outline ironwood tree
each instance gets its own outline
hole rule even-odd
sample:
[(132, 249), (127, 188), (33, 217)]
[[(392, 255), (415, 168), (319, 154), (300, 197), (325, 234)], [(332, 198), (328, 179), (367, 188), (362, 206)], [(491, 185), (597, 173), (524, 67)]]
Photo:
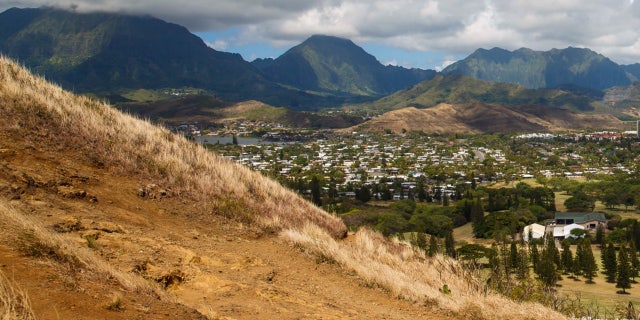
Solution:
[[(568, 274), (574, 270), (573, 264), (574, 264), (573, 254), (571, 250), (570, 249), (570, 245), (569, 241), (565, 239), (562, 243), (561, 263), (562, 265), (563, 274)], [(577, 250), (578, 254), (579, 250)]]
[(606, 247), (606, 249), (603, 255), (603, 271), (606, 277), (606, 281), (610, 283), (615, 283), (616, 279), (617, 265), (618, 265), (616, 257), (616, 251), (613, 243), (609, 242)]
[(626, 246), (622, 245), (620, 248), (618, 254), (618, 261), (616, 283), (616, 288), (621, 288), (622, 290), (616, 293), (627, 294), (626, 289), (631, 288), (631, 264), (630, 264)]
[(583, 239), (579, 245), (579, 247), (582, 253), (582, 260), (580, 263), (580, 267), (586, 279), (585, 282), (589, 284), (594, 284), (593, 278), (597, 275), (597, 271), (598, 267), (594, 257), (592, 249), (590, 240), (587, 238)]
[(537, 273), (539, 278), (545, 287), (550, 287), (555, 286), (560, 277), (558, 273), (558, 261), (560, 260), (558, 251), (555, 245), (555, 241), (552, 234), (549, 234), (545, 240), (545, 245), (542, 251), (540, 256), (540, 260), (538, 264)]

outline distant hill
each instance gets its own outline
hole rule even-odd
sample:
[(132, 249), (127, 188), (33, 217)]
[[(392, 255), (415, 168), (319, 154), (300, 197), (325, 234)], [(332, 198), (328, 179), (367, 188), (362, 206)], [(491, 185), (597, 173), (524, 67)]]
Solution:
[(258, 59), (252, 64), (262, 70), (266, 77), (276, 82), (311, 91), (328, 92), (339, 95), (382, 96), (407, 87), (434, 76), (435, 70), (410, 69), (394, 66), (383, 66), (377, 59), (349, 40), (332, 36), (314, 35), (299, 45), (292, 48), (276, 59)]
[(638, 81), (629, 86), (615, 87), (609, 89), (605, 91), (605, 95), (602, 100), (607, 104), (613, 107), (618, 108), (640, 108), (640, 81)]
[(441, 72), (445, 74), (458, 74), (489, 81), (498, 82), (518, 83), (528, 88), (553, 88), (567, 84), (600, 90), (616, 86), (630, 85), (637, 77), (631, 72), (627, 72), (624, 66), (619, 65), (602, 55), (587, 49), (569, 47), (565, 49), (553, 49), (549, 51), (536, 51), (526, 48), (510, 51), (499, 48), (477, 50), (466, 58), (449, 66)]
[(634, 63), (636, 64), (627, 65), (623, 65), (624, 70), (635, 77), (636, 79), (640, 79), (640, 63)]
[(464, 104), (451, 104), (443, 103), (431, 108), (420, 109), (409, 107), (391, 111), (351, 129), (358, 131), (375, 131), (380, 132), (387, 129), (397, 133), (404, 131), (421, 131), (427, 133), (456, 133), (475, 134), (504, 132), (508, 133), (523, 132), (548, 132), (587, 128), (615, 129), (623, 127), (623, 123), (611, 115), (587, 114), (569, 110), (535, 106), (508, 107), (501, 105), (476, 102)]
[(515, 84), (485, 81), (459, 75), (437, 75), (432, 79), (421, 82), (408, 89), (400, 91), (363, 106), (365, 108), (387, 111), (412, 106), (418, 108), (431, 107), (442, 103), (453, 104), (460, 104), (476, 102), (514, 106), (521, 105), (540, 105), (554, 107), (566, 107), (578, 110), (592, 110), (591, 101), (589, 97), (558, 89), (528, 89), (523, 86)]
[(253, 100), (236, 103), (227, 102), (211, 96), (203, 95), (188, 95), (182, 97), (146, 102), (131, 102), (116, 104), (117, 108), (126, 112), (137, 115), (143, 118), (166, 124), (178, 124), (186, 122), (221, 123), (238, 120), (261, 121), (272, 123), (281, 123), (292, 127), (325, 129), (346, 128), (361, 123), (365, 120), (360, 117), (343, 114), (325, 115), (315, 113), (296, 111), (281, 107), (275, 107)]
[(264, 78), (260, 71), (244, 60), (240, 55), (217, 51), (209, 47), (199, 38), (191, 33), (184, 27), (147, 16), (135, 16), (111, 13), (78, 13), (50, 8), (32, 9), (13, 9), (0, 13), (0, 52), (23, 63), (32, 70), (76, 92), (90, 92), (105, 96), (110, 96), (110, 100), (120, 100), (113, 94), (121, 94), (141, 88), (152, 89), (192, 87), (203, 89), (226, 100), (237, 101), (256, 99), (274, 105), (287, 106), (296, 109), (309, 109), (322, 106), (339, 104), (342, 100), (327, 95), (319, 96), (292, 88), (285, 88)]

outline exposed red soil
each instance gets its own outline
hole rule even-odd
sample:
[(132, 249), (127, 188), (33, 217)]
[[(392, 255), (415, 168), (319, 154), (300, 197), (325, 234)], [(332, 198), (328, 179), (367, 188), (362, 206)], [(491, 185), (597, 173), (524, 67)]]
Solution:
[[(172, 299), (160, 299), (151, 294), (127, 289), (115, 280), (86, 266), (75, 266), (48, 258), (27, 256), (21, 248), (19, 239), (25, 232), (0, 223), (0, 264), (6, 275), (29, 295), (37, 319), (198, 319), (206, 317), (220, 319), (383, 319), (446, 318), (425, 307), (393, 298), (382, 289), (369, 287), (355, 275), (335, 264), (308, 254), (272, 233), (235, 220), (217, 216), (203, 210), (207, 205), (187, 199), (160, 196), (162, 186), (149, 187), (157, 191), (155, 197), (140, 197), (139, 190), (153, 183), (142, 176), (121, 176), (116, 170), (92, 163), (89, 157), (76, 151), (40, 144), (45, 138), (21, 136), (14, 131), (0, 132), (0, 201), (8, 201), (16, 208), (46, 228), (61, 235), (78, 246), (93, 246), (93, 252), (118, 270), (134, 273), (165, 286)], [(106, 308), (116, 293), (122, 294), (122, 310), (113, 311)], [(86, 237), (98, 238), (90, 244)]]

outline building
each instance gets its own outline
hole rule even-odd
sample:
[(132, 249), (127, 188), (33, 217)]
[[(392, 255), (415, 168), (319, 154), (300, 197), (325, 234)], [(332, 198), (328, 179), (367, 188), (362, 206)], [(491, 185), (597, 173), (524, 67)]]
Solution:
[(574, 237), (575, 239), (575, 236), (571, 234), (571, 231), (575, 229), (585, 230), (585, 227), (579, 224), (573, 223), (572, 224), (566, 225), (556, 225), (553, 229), (553, 237), (558, 240), (562, 240), (569, 237)]
[(606, 218), (603, 213), (593, 212), (556, 212), (554, 218), (556, 226), (564, 226), (568, 225), (575, 224), (582, 226), (585, 230), (592, 231), (596, 230), (599, 224), (606, 228), (607, 224)]
[(531, 235), (533, 239), (538, 239), (544, 237), (545, 231), (545, 226), (535, 223), (532, 224), (524, 227), (523, 232), (523, 240), (529, 242), (529, 235), (531, 229)]

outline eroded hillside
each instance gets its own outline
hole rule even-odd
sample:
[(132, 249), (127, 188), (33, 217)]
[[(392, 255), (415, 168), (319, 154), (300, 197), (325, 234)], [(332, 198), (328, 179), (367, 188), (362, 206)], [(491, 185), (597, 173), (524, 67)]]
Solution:
[[(243, 167), (227, 161), (167, 131), (122, 114), (107, 105), (74, 96), (29, 74), (26, 70), (5, 59), (0, 59), (0, 215), (0, 267), (10, 281), (6, 286), (28, 296), (31, 310), (37, 319), (276, 319), (413, 319), (418, 318), (537, 319), (541, 313), (552, 319), (563, 317), (537, 304), (520, 304), (483, 290), (481, 283), (452, 260), (439, 256), (431, 260), (405, 244), (391, 242), (367, 230), (346, 237), (346, 228), (339, 219), (319, 209), (275, 183)], [(447, 294), (438, 290), (446, 284), (451, 289)]]
[(364, 131), (381, 131), (386, 129), (399, 133), (403, 131), (421, 131), (427, 133), (456, 133), (475, 134), (505, 132), (555, 132), (586, 128), (609, 129), (621, 129), (625, 127), (623, 122), (611, 115), (590, 113), (581, 113), (566, 109), (550, 108), (535, 106), (527, 106), (509, 107), (497, 104), (476, 103), (456, 104), (447, 104), (443, 103), (434, 107), (421, 109), (409, 107), (391, 111), (357, 126), (349, 130)]

